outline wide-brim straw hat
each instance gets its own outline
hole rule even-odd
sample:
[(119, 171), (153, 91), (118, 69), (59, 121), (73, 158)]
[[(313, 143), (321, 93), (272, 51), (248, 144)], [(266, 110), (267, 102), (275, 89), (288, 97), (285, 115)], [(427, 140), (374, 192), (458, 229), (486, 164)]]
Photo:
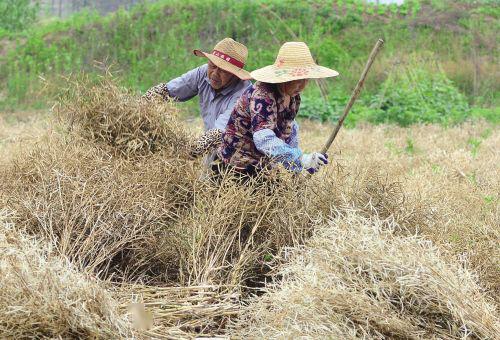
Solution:
[(192, 52), (197, 56), (207, 58), (218, 67), (233, 74), (243, 80), (251, 79), (250, 73), (243, 69), (247, 59), (248, 54), (248, 50), (246, 46), (230, 38), (225, 38), (216, 44), (212, 52), (210, 54), (197, 49)]
[(282, 45), (279, 51), (278, 55), (274, 64), (255, 70), (249, 74), (256, 80), (269, 83), (280, 83), (302, 79), (316, 79), (321, 78), (334, 77), (340, 75), (337, 71), (316, 64), (307, 45), (302, 42), (287, 42)]

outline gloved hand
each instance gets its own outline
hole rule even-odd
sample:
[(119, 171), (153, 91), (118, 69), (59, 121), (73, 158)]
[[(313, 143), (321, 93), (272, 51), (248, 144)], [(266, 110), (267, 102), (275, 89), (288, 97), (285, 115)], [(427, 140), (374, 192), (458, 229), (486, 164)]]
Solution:
[(223, 131), (219, 129), (212, 129), (206, 131), (201, 137), (191, 143), (190, 150), (190, 155), (193, 157), (197, 157), (210, 152), (214, 149), (218, 147), (222, 142), (222, 135)]
[(327, 154), (323, 154), (316, 152), (313, 153), (303, 154), (300, 158), (301, 163), (304, 169), (305, 169), (311, 174), (315, 173), (322, 166), (326, 164), (328, 164), (328, 156)]
[(147, 100), (151, 100), (154, 98), (160, 98), (167, 101), (172, 98), (171, 97), (165, 82), (157, 85), (150, 88), (146, 93), (141, 96), (141, 98)]

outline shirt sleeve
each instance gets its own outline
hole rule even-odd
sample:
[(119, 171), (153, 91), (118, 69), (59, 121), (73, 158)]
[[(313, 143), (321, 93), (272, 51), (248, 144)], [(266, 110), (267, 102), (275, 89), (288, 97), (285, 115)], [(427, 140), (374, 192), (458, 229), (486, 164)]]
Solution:
[(253, 140), (257, 150), (276, 161), (282, 163), (286, 169), (298, 172), (302, 170), (302, 166), (300, 160), (302, 153), (298, 147), (290, 145), (278, 138), (273, 130), (276, 126), (277, 114), (277, 108), (276, 103), (273, 98), (252, 98), (250, 101), (251, 122), (253, 134)]
[(198, 94), (198, 87), (200, 83), (207, 75), (206, 71), (207, 65), (203, 65), (199, 67), (187, 72), (179, 77), (169, 81), (166, 85), (169, 95), (175, 99), (182, 102), (188, 100), (192, 98)]
[(283, 164), (286, 169), (298, 172), (302, 171), (302, 165), (300, 161), (302, 154), (301, 150), (297, 147), (293, 147), (278, 138), (272, 130), (268, 129), (262, 129), (253, 133), (254, 144), (258, 150), (274, 160)]
[(299, 142), (299, 134), (298, 136), (299, 131), (299, 127), (298, 123), (294, 120), (293, 122), (291, 134), (290, 135), (288, 144), (292, 147), (294, 148), (298, 148)]

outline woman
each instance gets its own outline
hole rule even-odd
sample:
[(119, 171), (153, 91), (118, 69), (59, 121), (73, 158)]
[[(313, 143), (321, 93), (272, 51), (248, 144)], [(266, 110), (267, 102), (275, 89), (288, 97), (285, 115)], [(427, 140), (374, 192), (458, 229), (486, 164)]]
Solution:
[(318, 170), (320, 166), (328, 163), (327, 156), (318, 152), (303, 154), (298, 145), (298, 125), (295, 119), (298, 113), (301, 99), (300, 94), (308, 84), (308, 79), (334, 77), (338, 75), (337, 71), (320, 66), (315, 63), (306, 44), (301, 42), (287, 42), (281, 47), (274, 64), (251, 72), (251, 77), (258, 81), (242, 94), (231, 114), (226, 129), (222, 134), (222, 143), (219, 147), (217, 153), (222, 166), (246, 175), (254, 175), (263, 169), (268, 168), (280, 163), (286, 168), (297, 173), (304, 169), (312, 173)]

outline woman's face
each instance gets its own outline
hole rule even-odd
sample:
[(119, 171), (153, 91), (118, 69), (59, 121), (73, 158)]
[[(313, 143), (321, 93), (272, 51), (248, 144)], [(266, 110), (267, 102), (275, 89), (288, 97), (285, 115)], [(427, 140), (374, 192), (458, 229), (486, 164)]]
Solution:
[(303, 79), (299, 80), (295, 80), (284, 83), (281, 84), (281, 91), (282, 93), (292, 97), (296, 96), (302, 92), (305, 88), (308, 83), (309, 79)]

